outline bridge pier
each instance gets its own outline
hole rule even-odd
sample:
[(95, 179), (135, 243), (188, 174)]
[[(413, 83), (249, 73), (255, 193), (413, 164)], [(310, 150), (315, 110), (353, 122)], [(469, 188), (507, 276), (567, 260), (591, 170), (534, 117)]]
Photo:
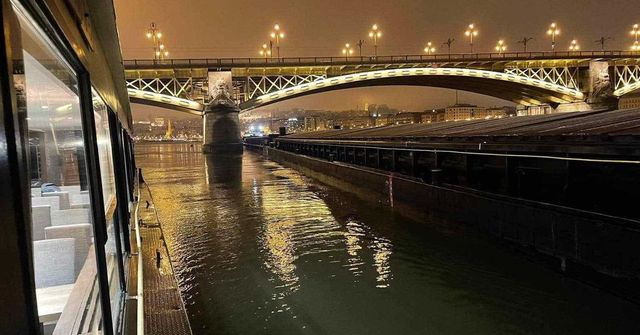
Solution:
[(240, 109), (230, 97), (227, 86), (223, 81), (218, 81), (214, 89), (211, 102), (207, 104), (204, 110), (203, 135), (203, 153), (241, 153), (243, 149), (240, 132), (239, 119), (239, 115)]

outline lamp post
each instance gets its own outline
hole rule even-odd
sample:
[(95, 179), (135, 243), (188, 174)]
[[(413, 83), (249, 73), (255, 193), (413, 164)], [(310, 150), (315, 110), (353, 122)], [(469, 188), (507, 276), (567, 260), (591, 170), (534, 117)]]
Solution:
[(551, 23), (551, 24), (548, 30), (547, 31), (547, 36), (548, 34), (551, 38), (552, 44), (552, 51), (555, 51), (556, 39), (556, 35), (557, 37), (560, 33), (560, 30), (557, 25), (556, 23)]
[(478, 35), (478, 31), (475, 28), (474, 24), (469, 24), (468, 28), (465, 32), (465, 34), (468, 38), (469, 36), (470, 49), (470, 53), (473, 53), (473, 43), (474, 37)]
[(453, 39), (450, 37), (449, 37), (446, 42), (443, 43), (443, 45), (447, 45), (448, 51), (448, 55), (451, 55), (451, 47), (452, 45), (455, 41), (455, 39)]
[(630, 49), (633, 51), (640, 51), (640, 40), (639, 42), (640, 34), (640, 25), (638, 24), (634, 24), (632, 27), (631, 34), (634, 38), (634, 42)]
[(358, 43), (356, 45), (358, 46), (359, 52), (359, 57), (362, 58), (362, 47), (365, 41), (363, 40), (358, 40)]
[(432, 43), (433, 42), (429, 41), (424, 49), (424, 51), (427, 55), (431, 55), (435, 53), (436, 49), (433, 45), (432, 47)]
[(579, 51), (580, 49), (580, 47), (576, 39), (573, 39), (571, 42), (569, 47), (569, 51)]
[(605, 45), (606, 41), (611, 40), (612, 40), (612, 37), (606, 37), (602, 36), (602, 37), (595, 41), (597, 43), (601, 45), (601, 51), (605, 51)]
[(152, 22), (146, 33), (146, 36), (152, 43), (154, 54), (154, 61), (160, 61), (170, 54), (169, 53), (165, 46), (161, 41), (162, 33), (159, 29), (154, 22)]
[(346, 43), (343, 49), (342, 50), (342, 54), (345, 56), (345, 60), (348, 61), (349, 56), (351, 56), (352, 55), (354, 51), (351, 47), (349, 43)]
[(373, 39), (374, 45), (374, 55), (377, 59), (378, 51), (378, 39), (381, 37), (382, 33), (378, 28), (378, 26), (379, 25), (375, 24), (372, 26), (372, 30), (369, 33), (369, 37)]
[(534, 39), (535, 38), (529, 37), (524, 37), (522, 40), (518, 41), (518, 43), (523, 44), (524, 52), (527, 52), (527, 46), (528, 42)]
[(506, 52), (507, 47), (503, 40), (499, 40), (496, 45), (495, 48), (496, 51), (500, 54), (502, 54), (505, 50)]
[(280, 40), (285, 37), (284, 33), (281, 29), (279, 25), (280, 24), (275, 24), (273, 28), (275, 29), (270, 34), (271, 39), (270, 41), (271, 49), (274, 42), (275, 42), (276, 47), (277, 51), (277, 58), (280, 58)]
[(267, 62), (268, 58), (271, 57), (272, 53), (268, 45), (266, 43), (262, 45), (262, 49), (259, 52), (259, 54), (265, 58), (265, 62)]

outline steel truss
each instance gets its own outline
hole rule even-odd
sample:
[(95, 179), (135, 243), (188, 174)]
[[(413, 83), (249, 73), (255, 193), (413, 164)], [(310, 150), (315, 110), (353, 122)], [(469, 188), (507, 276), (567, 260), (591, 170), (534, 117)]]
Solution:
[(615, 89), (617, 90), (640, 82), (640, 65), (626, 65), (622, 66), (615, 66)]
[(127, 79), (126, 84), (128, 88), (176, 97), (187, 99), (200, 102), (203, 102), (203, 96), (202, 91), (204, 87), (203, 79), (199, 80), (193, 77), (181, 78), (170, 77), (172, 78), (143, 78)]
[(245, 91), (249, 100), (262, 95), (288, 88), (319, 80), (326, 79), (327, 75), (281, 75), (279, 76), (251, 76), (247, 77), (247, 86)]
[(505, 73), (522, 76), (547, 82), (569, 88), (575, 89), (579, 88), (578, 83), (578, 73), (579, 69), (576, 67), (554, 67), (550, 68), (542, 67), (533, 67), (529, 68), (509, 68), (505, 69)]

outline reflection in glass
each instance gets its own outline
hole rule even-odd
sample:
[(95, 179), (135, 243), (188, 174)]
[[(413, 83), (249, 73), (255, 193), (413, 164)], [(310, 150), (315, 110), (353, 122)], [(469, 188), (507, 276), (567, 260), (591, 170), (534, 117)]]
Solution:
[[(119, 264), (116, 245), (119, 241), (116, 236), (115, 225), (115, 212), (117, 203), (116, 199), (115, 182), (112, 153), (108, 113), (109, 113), (107, 106), (95, 90), (92, 90), (92, 96), (93, 114), (95, 122), (97, 144), (101, 176), (103, 197), (107, 232), (107, 239), (104, 245), (105, 250), (107, 273), (110, 291), (111, 311), (118, 311), (120, 306), (122, 293), (118, 268)], [(115, 325), (117, 321), (117, 313), (111, 313)]]
[(38, 313), (45, 334), (57, 333), (72, 334), (98, 334), (102, 327), (102, 315), (99, 301), (92, 217), (88, 187), (85, 153), (77, 76), (47, 39), (17, 4), (14, 8), (21, 30), (22, 54), (16, 56), (14, 80), (18, 106), (21, 113), (26, 113), (24, 133), (27, 137), (29, 156), (29, 174), (32, 180), (31, 187), (33, 257)]

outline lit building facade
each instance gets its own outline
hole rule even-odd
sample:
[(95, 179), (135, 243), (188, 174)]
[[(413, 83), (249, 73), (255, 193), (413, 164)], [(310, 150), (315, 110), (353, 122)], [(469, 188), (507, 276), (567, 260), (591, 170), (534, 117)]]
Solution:
[(469, 120), (473, 119), (476, 114), (483, 112), (486, 108), (474, 105), (468, 104), (455, 104), (457, 105), (450, 106), (445, 108), (445, 121), (452, 121)]

